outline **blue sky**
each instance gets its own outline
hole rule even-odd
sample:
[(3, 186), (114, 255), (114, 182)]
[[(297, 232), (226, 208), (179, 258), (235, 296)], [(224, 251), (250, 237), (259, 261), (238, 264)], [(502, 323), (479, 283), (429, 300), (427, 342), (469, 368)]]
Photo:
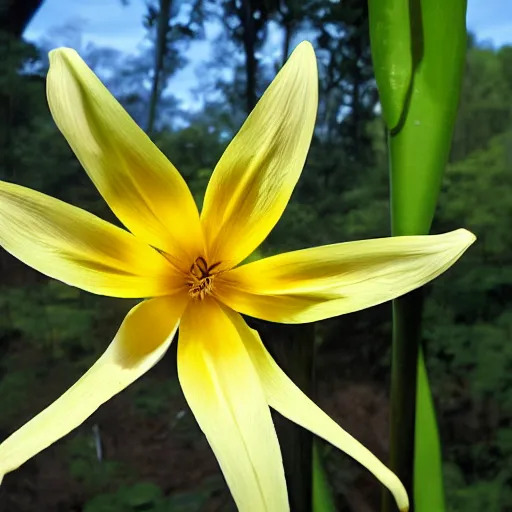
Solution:
[[(54, 46), (66, 45), (75, 47), (79, 51), (89, 43), (93, 43), (97, 46), (106, 46), (134, 53), (144, 42), (145, 30), (141, 22), (146, 11), (146, 2), (142, 0), (129, 0), (128, 5), (123, 5), (121, 0), (46, 0), (26, 30), (25, 37), (36, 42), (43, 38), (51, 41)], [(496, 46), (512, 43), (512, 0), (468, 0), (467, 24), (469, 29), (476, 33), (478, 40), (487, 41)], [(204, 60), (209, 57), (209, 45), (205, 41), (191, 44), (188, 56), (192, 63), (174, 77), (173, 82), (179, 87), (175, 92), (183, 99), (187, 99), (189, 92), (197, 83), (195, 68)]]
[[(26, 32), (26, 38), (36, 40), (53, 28), (73, 22), (82, 25), (82, 36), (84, 42), (92, 41), (99, 45), (104, 45), (129, 51), (133, 51), (144, 37), (144, 29), (142, 25), (142, 19), (145, 9), (145, 0), (129, 0), (128, 5), (123, 6), (121, 0), (46, 0), (32, 21)], [(477, 33), (479, 39), (488, 40), (497, 45), (512, 43), (512, 0), (468, 0), (468, 12), (467, 19), (469, 29)]]

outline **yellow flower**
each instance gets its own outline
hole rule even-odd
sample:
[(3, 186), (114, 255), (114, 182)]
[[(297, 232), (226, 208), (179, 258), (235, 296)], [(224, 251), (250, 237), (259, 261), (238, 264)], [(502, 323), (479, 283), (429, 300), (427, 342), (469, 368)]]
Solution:
[(240, 313), (271, 321), (287, 323), (311, 322), (366, 308), (394, 298), (426, 283), (451, 266), (474, 240), (474, 235), (462, 229), (442, 235), (390, 238), (338, 244), (287, 253), (237, 267), (262, 242), (280, 218), (302, 170), (312, 136), (317, 108), (317, 72), (314, 51), (308, 42), (299, 45), (219, 160), (208, 185), (201, 216), (181, 175), (133, 121), (73, 49), (51, 51), (47, 88), (49, 105), (55, 121), (102, 196), (129, 231), (125, 231), (71, 205), (17, 185), (0, 182), (0, 244), (14, 256), (48, 276), (93, 293), (123, 298), (148, 298), (130, 310), (111, 344), (89, 371), (59, 399), (0, 444), (0, 479), (79, 425), (101, 405), (149, 370), (167, 351), (179, 326), (178, 374), (186, 399), (215, 453), (239, 510), (281, 512), (289, 510), (282, 458), (268, 406), (338, 447), (368, 468), (394, 495), (400, 509), (407, 510), (408, 497), (399, 479), (373, 455), (318, 408), (283, 373), (263, 346), (257, 333), (247, 326)]

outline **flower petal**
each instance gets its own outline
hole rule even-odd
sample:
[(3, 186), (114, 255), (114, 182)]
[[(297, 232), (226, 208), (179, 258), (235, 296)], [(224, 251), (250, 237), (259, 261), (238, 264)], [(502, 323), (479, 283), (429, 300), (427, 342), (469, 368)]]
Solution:
[(218, 276), (215, 282), (215, 295), (230, 307), (242, 313), (274, 322), (291, 323), (311, 322), (367, 308), (393, 299), (425, 284), (447, 270), (475, 240), (475, 235), (463, 229), (440, 235), (394, 237), (337, 244), (286, 253), (247, 264)]
[(236, 324), (245, 346), (259, 375), (269, 405), (285, 417), (321, 437), (349, 455), (364, 466), (378, 478), (382, 484), (386, 486), (394, 496), (400, 511), (407, 511), (409, 504), (407, 493), (397, 476), (366, 448), (338, 425), (300, 390), (286, 375), (279, 367), (265, 348), (257, 332), (249, 328), (239, 316)]
[(187, 301), (187, 294), (182, 294), (169, 297), (153, 299), (140, 303), (129, 312), (114, 339), (106, 351), (83, 377), (57, 400), (14, 433), (0, 445), (0, 481), (5, 474), (17, 468), (29, 459), (67, 434), (81, 424), (100, 406), (144, 374), (160, 360), (171, 343)]
[(280, 449), (268, 406), (265, 400), (260, 381), (236, 329), (221, 306), (212, 299), (192, 302), (186, 311), (181, 324), (178, 345), (178, 374), (186, 399), (217, 458), (239, 511), (284, 512), (289, 511), (285, 479)]
[(286, 206), (304, 165), (313, 132), (318, 102), (316, 61), (312, 46), (307, 42), (303, 42), (295, 50), (260, 100), (217, 164), (207, 189), (201, 218), (207, 243), (209, 261), (222, 262), (225, 268), (230, 268), (244, 259), (263, 241), (279, 219)]
[(129, 233), (83, 210), (30, 189), (0, 181), (0, 246), (28, 265), (53, 278), (94, 293), (111, 296), (131, 298), (165, 295), (184, 285), (181, 274), (158, 252), (137, 239)]
[(56, 123), (97, 188), (117, 216), (131, 232), (153, 246), (163, 250), (188, 263), (184, 267), (190, 268), (190, 262), (203, 252), (203, 246), (198, 211), (192, 196), (184, 180), (175, 168), (131, 118), (74, 50), (63, 48), (50, 52), (50, 68), (47, 80), (47, 93), (50, 109)]

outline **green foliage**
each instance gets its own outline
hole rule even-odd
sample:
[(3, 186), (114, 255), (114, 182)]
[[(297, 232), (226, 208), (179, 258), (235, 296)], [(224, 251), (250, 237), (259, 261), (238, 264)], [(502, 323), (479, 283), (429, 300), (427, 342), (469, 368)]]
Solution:
[(32, 369), (21, 369), (17, 371), (5, 373), (0, 380), (0, 397), (2, 397), (2, 414), (0, 417), (0, 429), (4, 429), (13, 424), (19, 414), (27, 411), (33, 392), (37, 385), (37, 380)]
[(509, 129), (512, 119), (512, 79), (509, 65), (512, 65), (511, 47), (504, 47), (497, 52), (491, 49), (481, 48), (471, 48), (467, 55), (465, 74), (461, 95), (461, 100), (452, 147), (452, 159), (457, 160), (464, 159), (477, 150), (485, 147), (491, 138)]
[(139, 482), (133, 485), (120, 487), (116, 492), (100, 494), (85, 504), (84, 512), (136, 512), (140, 511), (155, 512), (200, 512), (210, 495), (217, 490), (222, 483), (217, 478), (208, 483), (199, 491), (175, 493), (166, 498), (161, 489), (156, 484), (149, 482)]
[(0, 308), (8, 313), (3, 318), (4, 323), (12, 329), (16, 330), (23, 339), (36, 345), (48, 358), (60, 359), (67, 355), (73, 357), (73, 351), (79, 351), (81, 357), (90, 346), (90, 335), (94, 328), (94, 321), (98, 313), (93, 307), (87, 307), (84, 294), (79, 290), (54, 281), (50, 281), (39, 286), (21, 287), (7, 287), (2, 289), (0, 297)]
[(507, 247), (512, 243), (508, 222), (512, 215), (512, 182), (510, 172), (510, 149), (511, 132), (506, 132), (490, 139), (484, 148), (476, 150), (465, 159), (450, 165), (447, 171), (435, 226), (436, 230), (450, 229), (461, 223), (478, 234), (478, 242), (473, 250), (444, 278), (434, 285), (433, 292), (426, 305), (425, 320), (428, 349), (427, 355), (436, 397), (442, 413), (441, 420), (445, 457), (450, 462), (451, 474), (446, 477), (449, 510), (506, 510), (512, 506), (512, 496), (506, 489), (511, 478), (512, 456), (510, 448), (510, 425), (512, 421), (512, 380), (510, 372), (512, 365), (512, 293), (512, 275)]
[(113, 481), (121, 482), (127, 479), (130, 472), (123, 464), (113, 460), (98, 460), (96, 448), (95, 439), (91, 431), (89, 435), (82, 433), (74, 436), (65, 442), (65, 447), (67, 452), (69, 463), (69, 470), (71, 477), (79, 482), (87, 492), (94, 494), (106, 489), (110, 486)]
[(155, 512), (167, 510), (164, 506), (163, 502), (164, 500), (162, 490), (156, 485), (149, 482), (139, 482), (132, 486), (121, 487), (116, 493), (104, 494), (98, 496), (89, 501), (84, 508), (84, 512), (128, 512), (140, 510)]
[(512, 501), (512, 493), (507, 483), (510, 478), (510, 471), (506, 470), (502, 471), (495, 479), (478, 481), (476, 484), (468, 484), (462, 472), (455, 465), (447, 464), (444, 470), (446, 481), (449, 488), (456, 489), (450, 496), (448, 502), (448, 510), (455, 512), (477, 512), (482, 510), (486, 510), (490, 512), (501, 512), (509, 509)]
[(181, 394), (179, 383), (176, 379), (170, 379), (162, 384), (157, 385), (148, 377), (137, 384), (133, 399), (133, 405), (137, 414), (139, 414), (150, 417), (158, 417), (165, 413), (168, 409), (168, 403), (171, 398)]

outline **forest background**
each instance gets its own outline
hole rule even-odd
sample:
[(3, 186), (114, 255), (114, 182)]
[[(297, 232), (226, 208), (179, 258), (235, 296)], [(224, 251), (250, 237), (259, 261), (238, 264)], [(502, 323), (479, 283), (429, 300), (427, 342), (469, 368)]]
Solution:
[[(185, 177), (199, 204), (216, 160), (298, 40), (309, 38), (317, 51), (320, 77), (320, 103), (315, 135), (304, 172), (286, 213), (258, 253), (264, 255), (316, 245), (389, 235), (389, 192), (385, 133), (370, 58), (367, 6), (360, 0), (216, 0), (163, 0), (148, 3), (142, 23), (148, 34), (144, 45), (132, 54), (91, 44), (79, 48), (83, 57)], [(479, 241), (455, 267), (428, 287), (424, 319), (427, 357), (441, 430), (448, 511), (497, 512), (512, 510), (512, 82), (512, 46), (492, 47), (469, 36), (463, 89), (454, 139), (432, 232), (438, 233), (461, 227), (474, 231)], [(60, 511), (107, 512), (224, 512), (235, 510), (214, 458), (184, 400), (177, 379), (173, 349), (150, 373), (102, 408), (81, 427), (6, 478), (0, 490), (0, 512)], [(43, 277), (1, 251), (0, 262), (0, 440), (54, 400), (84, 372), (108, 344), (132, 302), (94, 296)], [(29, 44), (22, 36), (41, 0), (14, 2), (0, 1), (0, 179), (22, 184), (67, 201), (116, 223), (53, 123), (46, 104), (45, 87), (48, 49), (62, 43), (51, 39)], [(318, 351), (316, 400), (344, 427), (383, 459), (387, 461), (391, 308), (385, 305), (319, 323), (315, 327)], [(375, 480), (345, 455), (321, 443), (321, 452), (338, 511), (378, 511), (380, 488)], [(205, 37), (209, 23), (218, 26), (211, 58), (201, 66), (196, 92), (186, 106), (173, 95), (172, 78), (188, 64), (190, 44)], [(269, 44), (279, 32), (279, 45)]]

